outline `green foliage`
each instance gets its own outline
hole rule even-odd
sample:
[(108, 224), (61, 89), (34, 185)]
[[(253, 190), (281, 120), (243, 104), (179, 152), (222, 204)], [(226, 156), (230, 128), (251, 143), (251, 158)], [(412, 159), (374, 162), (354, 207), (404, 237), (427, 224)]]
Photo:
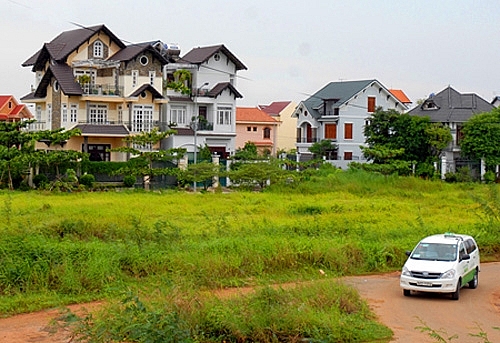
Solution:
[(222, 174), (221, 171), (220, 166), (215, 164), (211, 162), (204, 161), (199, 163), (194, 164), (190, 164), (186, 170), (182, 170), (178, 172), (178, 179), (180, 183), (186, 184), (195, 182), (198, 183), (202, 183), (205, 191), (212, 185), (214, 178)]
[(321, 140), (320, 142), (316, 142), (311, 145), (308, 150), (315, 155), (315, 158), (320, 158), (324, 156), (329, 157), (333, 157), (333, 155), (336, 155), (337, 148), (338, 148), (336, 144), (332, 143), (332, 141), (330, 140)]
[(460, 142), (461, 151), (464, 156), (468, 156), (475, 159), (484, 159), (487, 166), (492, 167), (500, 164), (500, 147), (498, 143), (500, 139), (500, 108), (496, 108), (489, 112), (475, 115), (468, 120), (464, 125), (462, 129), (463, 137)]
[(123, 179), (123, 183), (125, 187), (129, 187), (129, 188), (134, 186), (136, 182), (136, 177), (133, 175), (125, 175)]
[(257, 186), (261, 189), (264, 189), (268, 184), (271, 184), (285, 180), (291, 173), (288, 171), (282, 169), (281, 160), (271, 159), (267, 161), (250, 161), (239, 164), (238, 168), (230, 171), (228, 175), (232, 182), (236, 186), (251, 188)]
[(80, 177), (79, 182), (80, 184), (85, 186), (88, 188), (93, 188), (95, 182), (95, 178), (94, 175), (90, 174), (85, 174)]
[(179, 69), (174, 72), (174, 80), (169, 81), (165, 84), (166, 88), (173, 89), (173, 90), (182, 93), (180, 94), (190, 95), (191, 93), (191, 73), (189, 70), (183, 69)]
[[(396, 170), (401, 168), (400, 161), (417, 164), (417, 170), (423, 170), (419, 168), (419, 164), (427, 164), (437, 161), (438, 157), (443, 149), (451, 142), (452, 137), (449, 129), (439, 124), (434, 123), (430, 123), (430, 119), (426, 117), (412, 116), (408, 114), (402, 114), (393, 109), (385, 111), (379, 108), (370, 116), (370, 124), (365, 127), (364, 132), (368, 146), (363, 148), (364, 155), (375, 164), (396, 164), (388, 170)], [(428, 176), (426, 172), (423, 176)]]
[(44, 174), (38, 174), (33, 177), (33, 182), (36, 188), (42, 188), (49, 183), (49, 181), (48, 177)]
[(257, 147), (254, 143), (250, 142), (246, 142), (244, 147), (237, 150), (233, 156), (231, 157), (235, 160), (255, 160), (259, 159), (259, 157)]

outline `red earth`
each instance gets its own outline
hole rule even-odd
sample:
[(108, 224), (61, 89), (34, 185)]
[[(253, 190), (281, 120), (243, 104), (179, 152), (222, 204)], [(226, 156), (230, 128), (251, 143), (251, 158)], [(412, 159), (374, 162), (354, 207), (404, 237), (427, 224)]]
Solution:
[[(423, 333), (415, 327), (426, 327), (437, 331), (443, 337), (447, 339), (453, 335), (459, 335), (453, 342), (468, 343), (486, 342), (483, 338), (474, 337), (470, 334), (486, 333), (489, 342), (500, 342), (500, 285), (499, 281), (500, 269), (500, 262), (481, 264), (481, 272), (479, 276), (479, 285), (477, 289), (463, 288), (458, 301), (452, 301), (448, 295), (432, 294), (414, 294), (409, 297), (404, 297), (399, 286), (399, 272), (366, 276), (347, 277), (342, 280), (357, 289), (377, 316), (379, 321), (393, 330), (394, 334), (393, 342), (416, 342), (420, 343), (435, 342), (427, 333)], [(70, 337), (68, 332), (61, 329), (54, 333), (51, 324), (61, 314), (61, 310), (52, 309), (34, 313), (24, 314), (6, 318), (0, 319), (0, 342), (17, 343), (70, 343)], [(101, 306), (101, 301), (93, 303), (67, 306), (72, 311), (78, 313), (95, 310)], [(227, 296), (232, 294), (245, 293), (252, 289), (231, 289), (217, 292), (217, 296)]]

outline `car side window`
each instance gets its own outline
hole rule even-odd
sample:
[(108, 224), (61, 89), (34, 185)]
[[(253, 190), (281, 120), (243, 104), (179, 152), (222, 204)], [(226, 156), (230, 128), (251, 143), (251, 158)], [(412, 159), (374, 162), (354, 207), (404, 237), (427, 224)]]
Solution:
[(476, 244), (470, 239), (468, 239), (465, 243), (466, 249), (468, 254), (470, 254), (476, 250)]
[(460, 258), (461, 258), (467, 254), (465, 247), (463, 243), (460, 243), (459, 254)]

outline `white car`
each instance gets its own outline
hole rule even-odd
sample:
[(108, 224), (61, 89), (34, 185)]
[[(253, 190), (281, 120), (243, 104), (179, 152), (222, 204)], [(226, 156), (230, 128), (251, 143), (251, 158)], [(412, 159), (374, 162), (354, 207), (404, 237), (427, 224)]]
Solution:
[(478, 274), (480, 270), (480, 258), (478, 246), (472, 236), (448, 233), (430, 236), (425, 238), (419, 242), (412, 252), (407, 252), (408, 258), (402, 269), (400, 280), (400, 285), (405, 296), (411, 296), (411, 291), (428, 292), (450, 293), (453, 300), (458, 300), (460, 295), (460, 288), (467, 285), (474, 290), (478, 285)]

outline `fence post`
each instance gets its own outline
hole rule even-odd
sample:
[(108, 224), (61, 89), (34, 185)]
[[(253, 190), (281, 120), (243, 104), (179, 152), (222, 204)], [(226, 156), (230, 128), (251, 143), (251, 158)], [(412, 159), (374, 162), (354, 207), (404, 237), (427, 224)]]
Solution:
[[(218, 175), (214, 175), (212, 183), (212, 187), (214, 188), (218, 188), (219, 184), (219, 173), (216, 174)], [(217, 166), (219, 167), (220, 161), (219, 155), (215, 154), (213, 154), (212, 157), (212, 163)]]

